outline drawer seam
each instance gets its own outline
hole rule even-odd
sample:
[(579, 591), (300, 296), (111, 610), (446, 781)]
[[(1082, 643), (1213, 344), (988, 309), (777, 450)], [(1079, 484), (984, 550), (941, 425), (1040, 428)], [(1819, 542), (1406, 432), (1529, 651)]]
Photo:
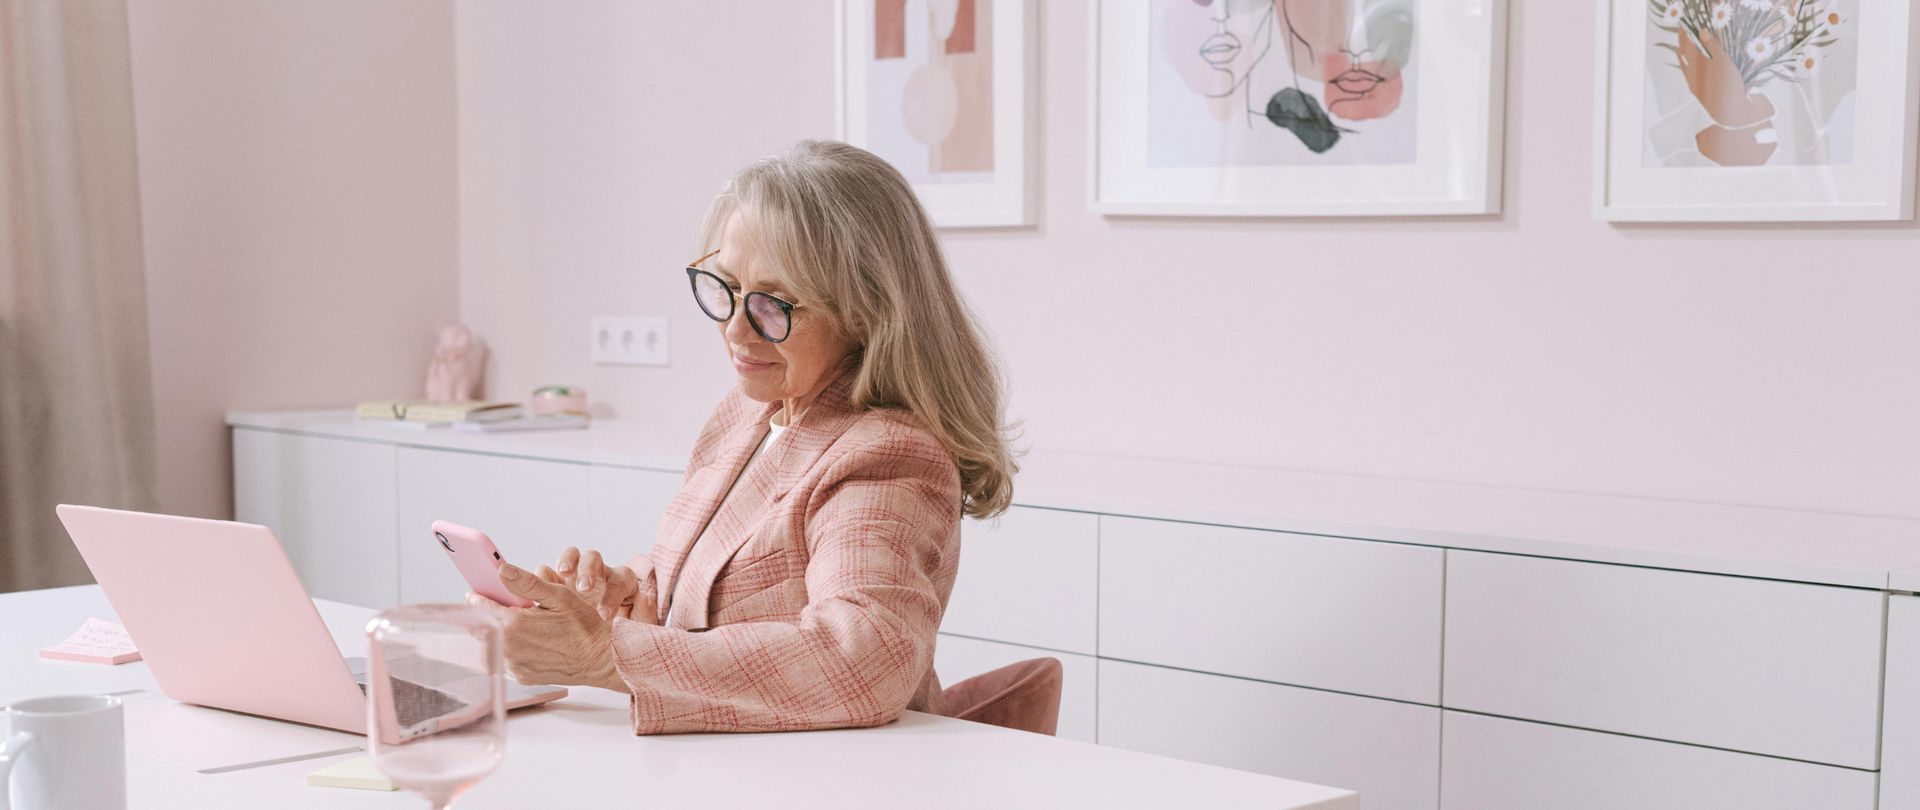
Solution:
[(1868, 768), (1719, 746), (1588, 727), (1502, 714), (1442, 706), (1443, 711), (1447, 712), (1520, 722), (1543, 726), (1670, 744), (1811, 765), (1849, 770), (1865, 773), (1879, 774), (1878, 768)]

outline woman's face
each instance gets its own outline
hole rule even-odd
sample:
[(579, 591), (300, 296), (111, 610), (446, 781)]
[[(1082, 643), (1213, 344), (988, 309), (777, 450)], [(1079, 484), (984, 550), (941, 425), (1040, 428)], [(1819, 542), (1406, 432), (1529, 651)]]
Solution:
[(800, 411), (832, 380), (856, 347), (833, 320), (811, 302), (799, 299), (785, 288), (770, 258), (760, 245), (758, 221), (747, 212), (735, 211), (724, 230), (718, 252), (702, 266), (724, 280), (741, 295), (760, 290), (794, 304), (791, 330), (784, 342), (770, 343), (754, 330), (745, 313), (744, 301), (736, 301), (732, 317), (719, 325), (743, 392), (758, 402), (789, 401)]

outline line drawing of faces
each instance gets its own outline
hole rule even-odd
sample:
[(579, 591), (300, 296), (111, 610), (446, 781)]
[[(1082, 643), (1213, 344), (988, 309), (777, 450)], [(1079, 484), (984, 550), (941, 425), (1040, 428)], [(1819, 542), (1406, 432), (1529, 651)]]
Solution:
[[(1162, 53), (1189, 90), (1210, 100), (1207, 108), (1216, 120), (1226, 121), (1237, 112), (1245, 118), (1251, 112), (1248, 100), (1250, 75), (1272, 49), (1276, 32), (1274, 0), (1174, 0), (1167, 4), (1159, 29)], [(1248, 116), (1247, 124), (1252, 127), (1253, 119)]]
[[(1325, 154), (1345, 138), (1378, 131), (1360, 123), (1388, 118), (1401, 109), (1414, 43), (1414, 0), (1161, 0), (1154, 10), (1154, 46), (1173, 79), (1199, 99), (1210, 119), (1230, 126), (1236, 117), (1249, 132), (1277, 127), (1314, 154)], [(1390, 126), (1387, 151), (1362, 149), (1372, 155), (1398, 155), (1407, 125)]]
[[(1297, 83), (1300, 76), (1325, 83), (1323, 93), (1326, 110), (1348, 122), (1378, 118), (1391, 114), (1399, 105), (1402, 89), (1401, 72), (1410, 62), (1413, 43), (1413, 14), (1411, 0), (1276, 0), (1282, 7), (1281, 22)], [(1352, 22), (1356, 9), (1362, 21), (1363, 43), (1356, 51), (1351, 41), (1356, 35)]]

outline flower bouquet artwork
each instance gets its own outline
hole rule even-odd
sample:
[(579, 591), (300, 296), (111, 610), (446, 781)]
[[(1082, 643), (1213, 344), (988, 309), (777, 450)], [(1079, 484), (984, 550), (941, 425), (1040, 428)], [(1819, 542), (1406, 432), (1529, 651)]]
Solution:
[(1853, 31), (1858, 0), (1647, 0), (1646, 126), (1642, 163), (1647, 167), (1802, 165), (1831, 165), (1851, 163), (1854, 145), (1857, 35)]
[(1593, 209), (1596, 218), (1624, 222), (1755, 222), (1904, 220), (1912, 218), (1920, 99), (1920, 52), (1914, 49), (1916, 0), (1603, 0), (1598, 6)]

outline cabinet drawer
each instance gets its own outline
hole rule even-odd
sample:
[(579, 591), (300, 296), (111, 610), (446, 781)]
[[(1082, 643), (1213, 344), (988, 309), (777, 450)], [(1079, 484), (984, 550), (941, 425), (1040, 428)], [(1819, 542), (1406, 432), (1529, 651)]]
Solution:
[(240, 428), (233, 429), (235, 519), (272, 528), (310, 596), (382, 609), (396, 603), (399, 593), (394, 527), (396, 470), (395, 448), (391, 445)]
[(1879, 806), (1880, 810), (1920, 810), (1920, 597), (1905, 595), (1889, 596), (1882, 759)]
[(963, 680), (1017, 662), (1035, 658), (1051, 657), (1061, 661), (1063, 672), (1062, 696), (1055, 736), (1092, 743), (1096, 741), (1096, 660), (1090, 656), (1070, 654), (941, 634), (937, 640), (935, 667), (943, 686), (950, 687)]
[(1103, 744), (1358, 791), (1362, 806), (1371, 810), (1434, 810), (1438, 804), (1440, 753), (1440, 709), (1430, 707), (1128, 663), (1099, 661), (1099, 738)]
[(1013, 506), (995, 522), (964, 521), (959, 573), (941, 626), (943, 632), (1090, 655), (1095, 653), (1098, 561), (1098, 518), (1090, 514)]
[(1431, 704), (1439, 703), (1443, 556), (1441, 549), (1142, 519), (1105, 517), (1100, 518), (1099, 656)]
[(492, 538), (506, 559), (531, 571), (552, 563), (567, 545), (580, 545), (588, 536), (588, 502), (589, 474), (587, 465), (468, 453), (400, 447), (398, 523), (401, 596), (404, 602), (458, 602), (468, 587), (429, 533), (431, 522), (440, 518), (481, 530)]
[(1884, 594), (1875, 591), (1454, 550), (1448, 553), (1444, 705), (1452, 708), (1875, 770)]
[(1875, 801), (1875, 773), (1658, 741), (1447, 711), (1443, 720), (1444, 760), (1441, 789), (1443, 810), (1623, 810), (1629, 808), (1704, 810), (1873, 810)]

